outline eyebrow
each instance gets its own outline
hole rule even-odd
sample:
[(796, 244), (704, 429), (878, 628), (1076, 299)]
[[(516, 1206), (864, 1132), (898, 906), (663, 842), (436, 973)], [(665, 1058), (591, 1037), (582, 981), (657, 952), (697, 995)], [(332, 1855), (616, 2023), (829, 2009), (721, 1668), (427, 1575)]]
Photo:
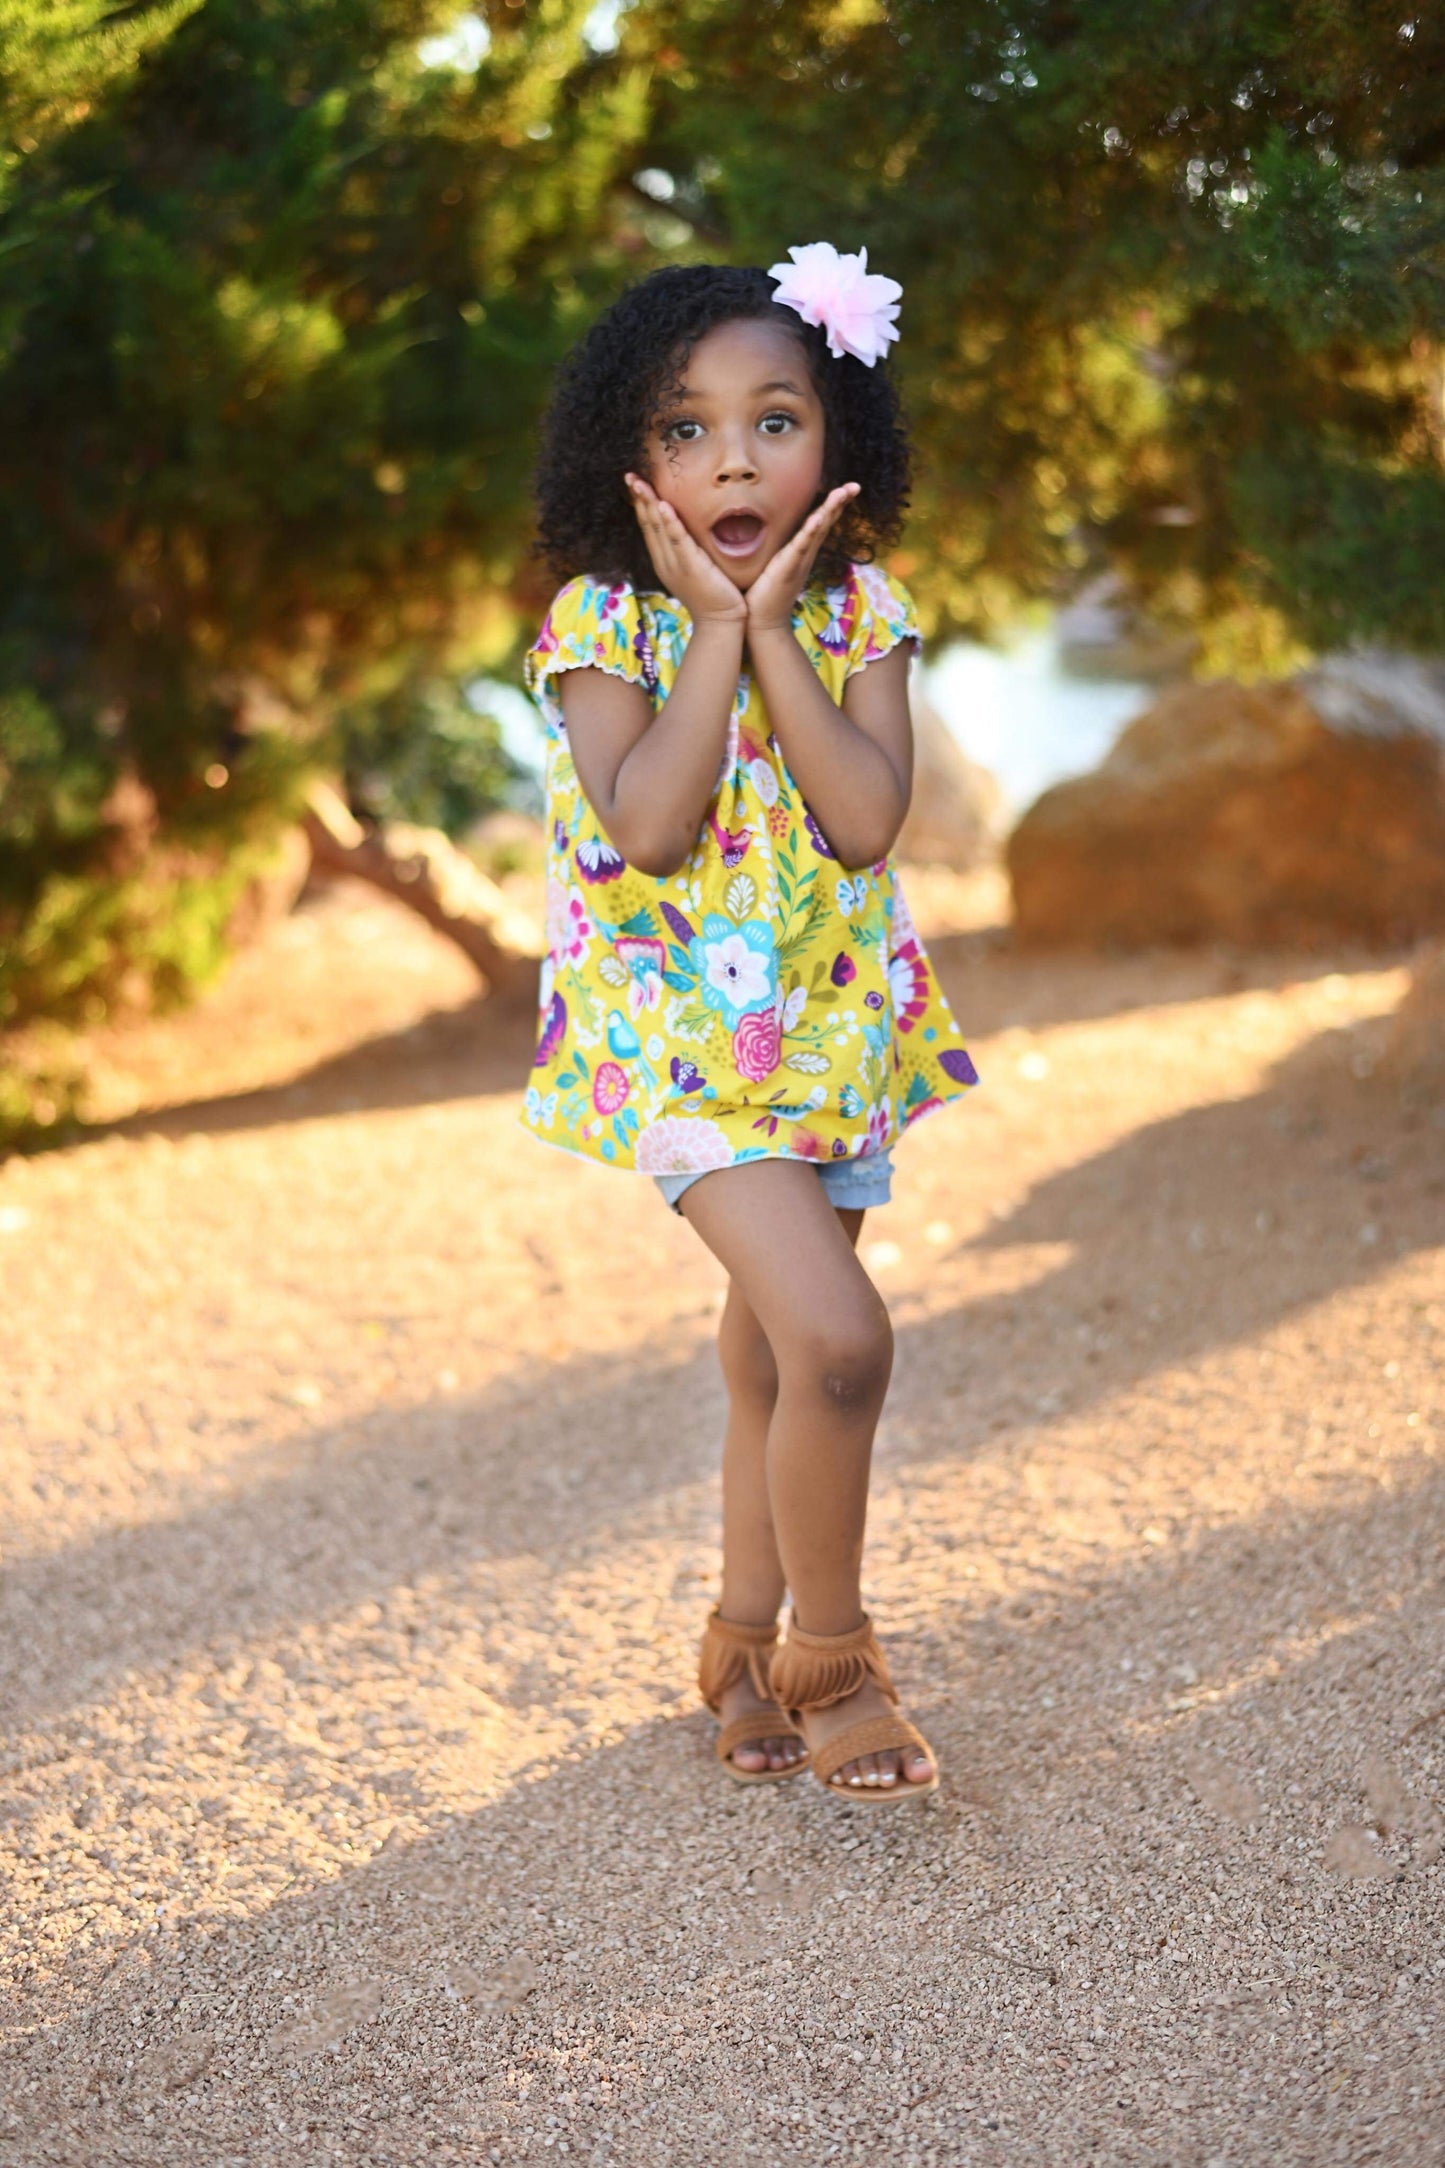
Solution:
[[(753, 388), (751, 396), (757, 397), (769, 392), (780, 391), (799, 397), (804, 397), (803, 389), (792, 380), (781, 379), (771, 381)], [(684, 385), (677, 389), (676, 397), (681, 401), (696, 401), (706, 396), (690, 386)]]

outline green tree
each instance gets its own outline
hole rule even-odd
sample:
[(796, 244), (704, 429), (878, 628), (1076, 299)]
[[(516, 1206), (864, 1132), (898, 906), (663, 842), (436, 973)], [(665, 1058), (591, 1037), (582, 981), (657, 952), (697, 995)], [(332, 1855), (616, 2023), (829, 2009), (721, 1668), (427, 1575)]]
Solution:
[(857, 248), (906, 286), (898, 356), (923, 455), (911, 537), (919, 586), (942, 625), (988, 631), (1029, 599), (1058, 596), (1088, 567), (1112, 559), (1159, 615), (1205, 633), (1207, 660), (1259, 666), (1308, 647), (1375, 638), (1445, 649), (1445, 472), (1442, 468), (1442, 338), (1445, 322), (1445, 17), (1370, 0), (1343, 9), (1329, 0), (1091, 0), (760, 0), (644, 0), (626, 19), (623, 53), (657, 60), (647, 180), (699, 250), (770, 263), (792, 242), (822, 237)]
[[(456, 14), (437, 0), (208, 0), (124, 18), (118, 31), (80, 0), (9, 0), (4, 94), (13, 132), (0, 246), (0, 939), (0, 1027), (32, 1015), (93, 1016), (123, 988), (176, 996), (216, 966), (232, 904), (313, 765), (359, 764), (404, 714), (459, 749), (460, 708), (439, 688), (506, 656), (517, 628), (507, 597), (524, 563), (529, 442), (552, 362), (622, 270), (609, 206), (614, 175), (645, 115), (638, 71), (598, 64), (582, 39), (583, 0), (490, 10), (491, 45), (474, 69), (424, 65), (418, 45)], [(475, 719), (463, 760), (476, 787), (501, 770), (487, 725)]]

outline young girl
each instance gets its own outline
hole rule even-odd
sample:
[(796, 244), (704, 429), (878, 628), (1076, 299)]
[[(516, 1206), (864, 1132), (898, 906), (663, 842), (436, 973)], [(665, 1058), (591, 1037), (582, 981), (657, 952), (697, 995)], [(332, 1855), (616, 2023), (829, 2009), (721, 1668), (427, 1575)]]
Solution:
[[(654, 1178), (730, 1276), (718, 1345), (730, 1402), (723, 1452), (723, 1575), (701, 1648), (700, 1691), (722, 1721), (716, 1749), (730, 1775), (753, 1782), (813, 1773), (849, 1798), (899, 1801), (937, 1787), (932, 1750), (904, 1718), (859, 1591), (871, 1446), (893, 1359), (887, 1310), (854, 1254), (864, 1211), (890, 1197), (890, 1147), (905, 1127), (977, 1081), (910, 919), (889, 853), (909, 805), (912, 758), (906, 676), (919, 640), (910, 597), (874, 560), (897, 533), (907, 498), (907, 447), (884, 357), (901, 288), (820, 242), (769, 270), (700, 266), (661, 270), (622, 295), (563, 366), (546, 426), (538, 489), (540, 542), (563, 585), (526, 663), (548, 733), (548, 939), (535, 1070), (522, 1121), (542, 1141)], [(793, 1606), (786, 1641), (777, 1626), (785, 1588)]]

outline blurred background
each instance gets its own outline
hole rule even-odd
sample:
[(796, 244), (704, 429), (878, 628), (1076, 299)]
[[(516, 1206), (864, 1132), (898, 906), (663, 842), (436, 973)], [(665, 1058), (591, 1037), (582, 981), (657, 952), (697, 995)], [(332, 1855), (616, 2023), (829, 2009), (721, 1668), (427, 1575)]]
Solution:
[[(10, 1), (0, 16), (0, 1135), (30, 1144), (128, 1106), (105, 1033), (188, 1000), (325, 872), (357, 874), (424, 912), (494, 990), (524, 998), (537, 957), (537, 732), (519, 690), (519, 658), (549, 594), (530, 547), (528, 476), (538, 417), (557, 358), (626, 280), (670, 260), (773, 261), (792, 241), (824, 235), (900, 278), (906, 294), (897, 360), (920, 451), (913, 516), (892, 566), (915, 590), (931, 644), (917, 693), (926, 778), (906, 854), (965, 873), (1004, 853), (1012, 887), (997, 913), (1034, 942), (1410, 940), (1445, 925), (1445, 580), (1445, 57), (1441, 18), (1386, 4), (1000, 6), (996, 0), (504, 1), (464, 12), (427, 0)], [(1145, 717), (1110, 768), (1100, 766), (1122, 726)]]

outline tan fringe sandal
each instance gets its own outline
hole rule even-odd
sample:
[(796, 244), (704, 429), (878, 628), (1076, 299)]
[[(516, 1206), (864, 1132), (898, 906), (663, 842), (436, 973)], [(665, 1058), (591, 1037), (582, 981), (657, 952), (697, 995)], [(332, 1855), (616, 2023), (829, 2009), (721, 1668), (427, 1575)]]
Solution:
[[(852, 1724), (810, 1754), (814, 1773), (827, 1789), (844, 1798), (874, 1804), (925, 1796), (938, 1789), (937, 1760), (929, 1744), (912, 1724), (894, 1712)], [(870, 1619), (865, 1613), (862, 1625), (848, 1633), (829, 1637), (807, 1634), (791, 1621), (788, 1637), (772, 1658), (770, 1689), (801, 1731), (801, 1714), (831, 1707), (872, 1680), (894, 1705), (899, 1700)], [(910, 1748), (920, 1749), (934, 1764), (934, 1775), (926, 1782), (912, 1782), (901, 1774), (895, 1784), (857, 1785), (835, 1781), (837, 1772), (847, 1763), (867, 1755)]]
[(761, 1783), (793, 1777), (810, 1766), (807, 1753), (783, 1768), (752, 1771), (739, 1768), (730, 1758), (736, 1748), (786, 1736), (801, 1736), (796, 1724), (772, 1701), (767, 1664), (778, 1642), (778, 1625), (754, 1626), (726, 1620), (715, 1607), (707, 1621), (699, 1658), (699, 1688), (704, 1702), (715, 1715), (720, 1713), (721, 1695), (747, 1675), (757, 1693), (769, 1703), (722, 1725), (716, 1739), (716, 1752), (728, 1775), (739, 1783)]

